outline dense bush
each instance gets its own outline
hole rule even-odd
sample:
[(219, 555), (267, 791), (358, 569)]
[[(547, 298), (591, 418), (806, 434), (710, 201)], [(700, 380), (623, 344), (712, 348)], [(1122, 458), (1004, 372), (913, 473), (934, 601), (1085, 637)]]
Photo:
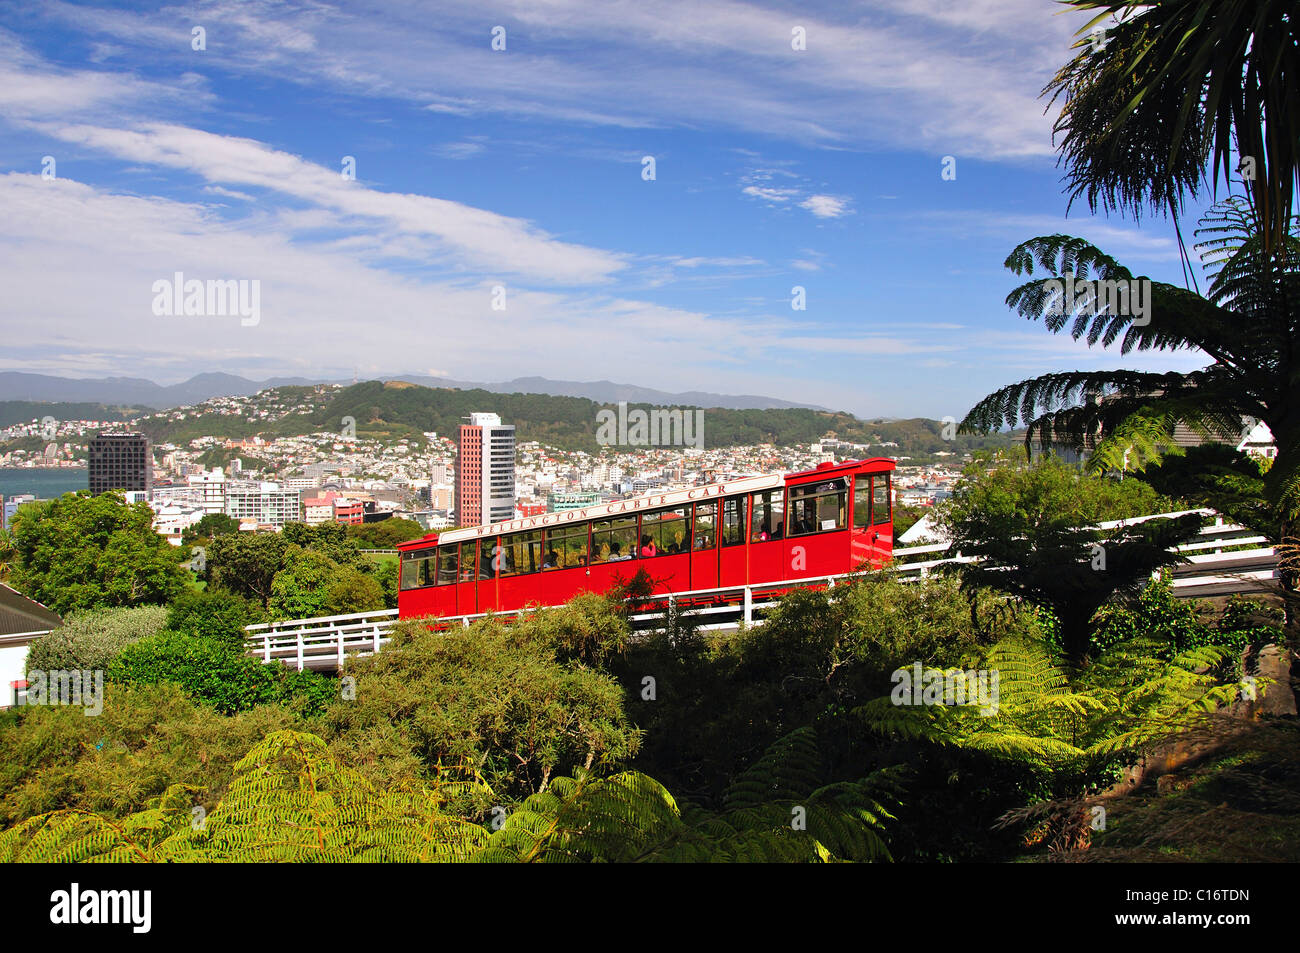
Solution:
[[(394, 627), (392, 643), (379, 655), (349, 661), (345, 674), (356, 678), (355, 700), (336, 700), (326, 715), (332, 749), (374, 780), (386, 784), (397, 780), (436, 777), (441, 766), (474, 766), (501, 798), (521, 798), (543, 787), (553, 775), (599, 764), (617, 764), (635, 753), (640, 738), (625, 715), (621, 688), (613, 678), (584, 665), (574, 657), (590, 650), (592, 633), (571, 621), (582, 607), (557, 611), (542, 611), (508, 626), (492, 619), (444, 632), (430, 631), (421, 620), (407, 620)], [(592, 629), (602, 626), (598, 612)]]
[(196, 803), (212, 809), (230, 779), (233, 764), (269, 732), (304, 723), (292, 712), (280, 706), (263, 706), (229, 717), (187, 698), (178, 686), (165, 682), (152, 685), (129, 686), (107, 682), (102, 714), (86, 718), (83, 708), (68, 706), (25, 707), (0, 714), (0, 827), (44, 811), (60, 809), (93, 810), (117, 817), (140, 810), (174, 781), (196, 785), (207, 791)]
[(162, 630), (168, 617), (168, 611), (162, 607), (142, 606), (133, 608), (108, 609), (77, 614), (69, 619), (61, 626), (31, 643), (27, 658), (27, 671), (80, 670), (104, 670), (124, 648), (142, 639), (155, 635)]
[(1094, 620), (1093, 642), (1099, 652), (1138, 638), (1152, 639), (1161, 646), (1160, 656), (1166, 658), (1189, 649), (1212, 645), (1231, 649), (1237, 655), (1249, 645), (1257, 646), (1282, 640), (1281, 611), (1239, 596), (1233, 597), (1217, 619), (1208, 620), (1202, 605), (1194, 601), (1176, 599), (1167, 580), (1148, 584), (1137, 599), (1106, 605), (1098, 612)]
[(108, 679), (129, 684), (149, 684), (165, 681), (176, 683), (188, 696), (210, 704), (219, 712), (227, 714), (251, 709), (259, 704), (282, 703), (304, 714), (320, 712), (337, 693), (337, 682), (317, 673), (289, 671), (279, 664), (264, 664), (226, 643), (164, 630), (157, 635), (128, 646), (108, 668)]
[(206, 590), (186, 592), (172, 602), (166, 616), (166, 629), (200, 638), (210, 639), (237, 647), (242, 647), (246, 634), (244, 626), (266, 620), (266, 614), (257, 603), (225, 590)]
[[(403, 784), (384, 790), (332, 755), (320, 736), (291, 730), (272, 732), (237, 763), (231, 783), (219, 805), (195, 825), (192, 787), (182, 783), (171, 785), (148, 809), (115, 823), (97, 814), (40, 814), (0, 834), (0, 863), (15, 862), (468, 862), (521, 863), (737, 861), (823, 862), (889, 860), (885, 839), (889, 778), (878, 775), (853, 785), (816, 783), (816, 745), (805, 733), (786, 739), (761, 759), (760, 770), (738, 779), (725, 813), (711, 816), (699, 810), (681, 811), (671, 794), (651, 778), (636, 772), (580, 773), (575, 777), (555, 777), (546, 791), (532, 795), (503, 819), (497, 814), (470, 820), (447, 809), (464, 798), (456, 790), (476, 790), (488, 801), (494, 794), (478, 780)], [(807, 823), (789, 823), (795, 805)]]
[[(829, 710), (849, 706), (890, 691), (892, 671), (917, 663), (945, 666), (962, 665), (977, 655), (982, 644), (1003, 636), (1037, 631), (1037, 614), (988, 595), (977, 596), (975, 608), (953, 579), (938, 578), (910, 584), (877, 573), (829, 591), (798, 590), (785, 597), (761, 627), (732, 635), (697, 634), (685, 628), (637, 641), (613, 667), (627, 688), (630, 714), (647, 733), (636, 766), (679, 790), (712, 803), (733, 777), (781, 735), (812, 723)], [(652, 698), (644, 689), (646, 677), (654, 678)]]

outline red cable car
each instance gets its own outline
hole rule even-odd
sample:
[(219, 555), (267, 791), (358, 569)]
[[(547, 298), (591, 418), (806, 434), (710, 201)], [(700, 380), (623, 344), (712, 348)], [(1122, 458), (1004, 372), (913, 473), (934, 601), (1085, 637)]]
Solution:
[(757, 586), (881, 567), (892, 555), (891, 458), (875, 458), (838, 464), (824, 463), (812, 470), (747, 478), (594, 505), (580, 509), (432, 534), (400, 544), (399, 618), (430, 616), (450, 617), (562, 604), (583, 592), (606, 593), (644, 569), (656, 594), (686, 593), (732, 586)]

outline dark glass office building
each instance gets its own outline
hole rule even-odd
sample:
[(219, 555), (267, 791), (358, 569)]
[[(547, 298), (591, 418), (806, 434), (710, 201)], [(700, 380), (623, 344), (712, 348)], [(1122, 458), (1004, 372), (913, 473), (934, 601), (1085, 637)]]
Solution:
[(152, 459), (148, 436), (138, 433), (124, 433), (104, 432), (94, 437), (89, 441), (88, 483), (91, 494), (96, 495), (112, 489), (149, 492), (152, 488)]

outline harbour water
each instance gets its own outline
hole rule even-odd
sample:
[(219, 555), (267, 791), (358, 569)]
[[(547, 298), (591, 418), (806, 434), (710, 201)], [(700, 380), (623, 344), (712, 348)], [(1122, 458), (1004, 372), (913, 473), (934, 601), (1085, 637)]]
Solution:
[(87, 470), (83, 468), (0, 468), (0, 495), (6, 499), (19, 494), (33, 494), (39, 499), (49, 499), (68, 492), (87, 489), (88, 485)]

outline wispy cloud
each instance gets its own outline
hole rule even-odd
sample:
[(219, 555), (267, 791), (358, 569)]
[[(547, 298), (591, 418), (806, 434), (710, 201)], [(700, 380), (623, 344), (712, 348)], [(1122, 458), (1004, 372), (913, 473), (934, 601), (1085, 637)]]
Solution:
[[(1051, 121), (1036, 94), (1060, 60), (1080, 17), (1052, 17), (1042, 0), (980, 1), (977, 14), (903, 0), (865, 9), (850, 20), (729, 0), (716, 0), (704, 10), (692, 0), (668, 0), (648, 6), (637, 1), (503, 0), (466, 7), (439, 5), (436, 10), (383, 0), (356, 9), (315, 3), (223, 2), (199, 3), (185, 19), (205, 22), (214, 66), (358, 94), (400, 99), (461, 115), (510, 114), (622, 127), (722, 125), (809, 144), (884, 144), (988, 158), (1049, 155)], [(52, 2), (45, 10), (86, 33), (124, 45), (149, 47), (172, 62), (194, 62), (181, 29), (160, 27), (157, 19), (143, 14)], [(509, 48), (493, 53), (488, 27), (506, 25)], [(792, 29), (799, 25), (807, 35), (806, 50), (792, 50)], [(440, 28), (427, 29), (432, 14)]]
[(485, 146), (481, 141), (465, 140), (440, 144), (432, 148), (433, 153), (439, 157), (456, 160), (462, 160), (469, 159), (485, 151)]
[(343, 174), (250, 139), (218, 135), (181, 126), (150, 123), (138, 129), (113, 129), (96, 126), (46, 123), (39, 128), (57, 139), (100, 150), (126, 160), (184, 170), (199, 175), (210, 183), (259, 188), (309, 202), (345, 216), (381, 223), (393, 236), (402, 235), (433, 239), (439, 250), (462, 258), (476, 266), (563, 284), (587, 283), (605, 280), (625, 266), (625, 256), (556, 240), (526, 221), (431, 196), (382, 192), (345, 178)]

